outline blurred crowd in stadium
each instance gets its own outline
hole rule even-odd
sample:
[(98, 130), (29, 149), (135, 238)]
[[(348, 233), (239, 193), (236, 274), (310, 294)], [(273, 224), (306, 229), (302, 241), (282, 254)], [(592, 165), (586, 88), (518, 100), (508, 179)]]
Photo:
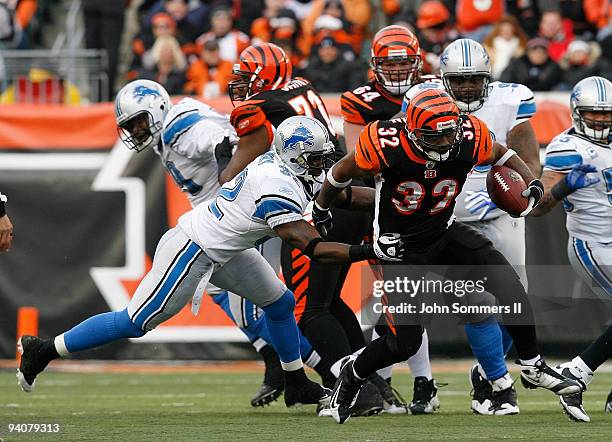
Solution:
[[(253, 0), (82, 0), (86, 47), (107, 50), (109, 84), (118, 86), (131, 79), (144, 78), (158, 81), (173, 95), (187, 94), (209, 99), (225, 94), (233, 65), (242, 50), (252, 43), (273, 42), (282, 47), (290, 57), (298, 75), (309, 79), (319, 92), (342, 92), (361, 84), (368, 75), (369, 45), (372, 32), (385, 24), (401, 24), (415, 31), (423, 48), (426, 73), (437, 73), (440, 54), (447, 44), (460, 37), (472, 38), (484, 44), (492, 60), (494, 80), (524, 84), (535, 91), (569, 90), (581, 79), (595, 75), (612, 78), (612, 1), (606, 0)], [(0, 0), (0, 48), (29, 48), (38, 46), (35, 31), (44, 27), (48, 12), (59, 0), (40, 2), (33, 0)], [(130, 7), (137, 10), (137, 30), (130, 43), (132, 58), (126, 69), (121, 69), (120, 48), (126, 13)], [(112, 86), (107, 99), (112, 99)]]

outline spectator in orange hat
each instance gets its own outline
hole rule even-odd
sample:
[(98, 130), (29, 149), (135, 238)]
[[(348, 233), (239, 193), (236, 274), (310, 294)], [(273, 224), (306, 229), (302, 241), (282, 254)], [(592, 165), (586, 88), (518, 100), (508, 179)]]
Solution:
[(526, 54), (511, 61), (500, 77), (500, 81), (505, 82), (523, 84), (534, 91), (548, 91), (554, 89), (560, 82), (562, 78), (562, 72), (559, 66), (550, 56), (548, 50), (550, 43), (545, 38), (539, 37), (530, 40), (527, 44)]
[(416, 25), (418, 29), (417, 33), (422, 51), (425, 52), (423, 69), (425, 73), (439, 73), (439, 56), (448, 44), (459, 36), (457, 31), (451, 26), (450, 19), (450, 12), (442, 2), (437, 0), (429, 0), (422, 3), (418, 10)]
[(201, 56), (189, 66), (186, 74), (187, 80), (184, 90), (185, 93), (199, 96), (207, 99), (211, 99), (227, 93), (228, 83), (232, 77), (233, 62), (221, 59), (218, 41), (211, 39), (205, 42), (202, 47)]
[(516, 18), (512, 16), (505, 16), (494, 26), (491, 32), (485, 39), (483, 44), (490, 57), (493, 78), (498, 79), (503, 71), (507, 66), (512, 58), (516, 58), (522, 56), (525, 51), (528, 38), (520, 26)]
[(197, 42), (200, 47), (208, 40), (214, 39), (218, 42), (220, 50), (220, 55), (222, 59), (233, 62), (237, 60), (241, 52), (250, 45), (250, 38), (245, 34), (233, 28), (233, 19), (231, 11), (226, 5), (220, 4), (212, 9), (210, 14), (211, 22), (211, 30), (197, 38)]
[(550, 10), (542, 12), (539, 28), (539, 36), (546, 39), (550, 42), (548, 49), (550, 57), (553, 61), (558, 62), (563, 56), (569, 44), (574, 39), (572, 19), (562, 18), (561, 13), (557, 10)]

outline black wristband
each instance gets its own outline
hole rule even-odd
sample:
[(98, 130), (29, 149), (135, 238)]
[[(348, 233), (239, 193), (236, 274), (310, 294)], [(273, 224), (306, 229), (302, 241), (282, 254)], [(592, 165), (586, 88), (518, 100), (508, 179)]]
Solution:
[(345, 201), (341, 204), (336, 206), (336, 208), (343, 209), (349, 209), (352, 201), (352, 188), (353, 187), (349, 186), (347, 187), (346, 188), (346, 197)]
[(307, 245), (303, 251), (303, 253), (311, 259), (314, 259), (314, 251), (316, 247), (319, 243), (323, 241), (323, 239), (319, 237), (311, 240)]
[(356, 262), (371, 259), (376, 259), (377, 257), (374, 250), (373, 244), (365, 244), (363, 245), (353, 245), (349, 246), (349, 258), (350, 262)]
[(6, 212), (5, 205), (4, 201), (0, 201), (0, 217), (2, 217), (6, 215)]
[(566, 197), (572, 193), (572, 191), (566, 181), (566, 177), (565, 177), (553, 186), (551, 190), (551, 194), (553, 198), (559, 201)]

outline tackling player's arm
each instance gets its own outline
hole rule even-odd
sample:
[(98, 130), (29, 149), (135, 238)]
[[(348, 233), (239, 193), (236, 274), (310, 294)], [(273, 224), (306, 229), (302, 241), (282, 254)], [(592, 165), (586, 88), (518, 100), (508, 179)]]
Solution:
[(238, 107), (233, 110), (230, 119), (231, 123), (235, 128), (239, 139), (237, 148), (228, 164), (219, 176), (219, 183), (222, 184), (231, 180), (251, 162), (256, 158), (269, 150), (272, 140), (272, 127), (261, 107), (247, 103)]
[(554, 207), (560, 200), (553, 197), (551, 190), (555, 185), (565, 178), (564, 174), (547, 170), (545, 170), (540, 178), (545, 190), (544, 195), (536, 208), (532, 211), (531, 215), (538, 217), (544, 215), (554, 208)]
[(523, 122), (518, 124), (511, 129), (507, 136), (507, 145), (512, 147), (518, 155), (527, 165), (531, 171), (536, 177), (541, 173), (541, 166), (539, 156), (539, 144), (536, 139), (535, 132), (529, 120)]

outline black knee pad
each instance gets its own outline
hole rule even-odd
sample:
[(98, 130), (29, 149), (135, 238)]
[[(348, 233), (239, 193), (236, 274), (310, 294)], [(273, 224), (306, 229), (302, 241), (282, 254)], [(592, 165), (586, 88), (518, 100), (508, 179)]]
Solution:
[(395, 334), (390, 331), (387, 333), (385, 337), (389, 350), (401, 360), (407, 359), (416, 353), (421, 346), (422, 340), (423, 328), (419, 326), (397, 326)]

